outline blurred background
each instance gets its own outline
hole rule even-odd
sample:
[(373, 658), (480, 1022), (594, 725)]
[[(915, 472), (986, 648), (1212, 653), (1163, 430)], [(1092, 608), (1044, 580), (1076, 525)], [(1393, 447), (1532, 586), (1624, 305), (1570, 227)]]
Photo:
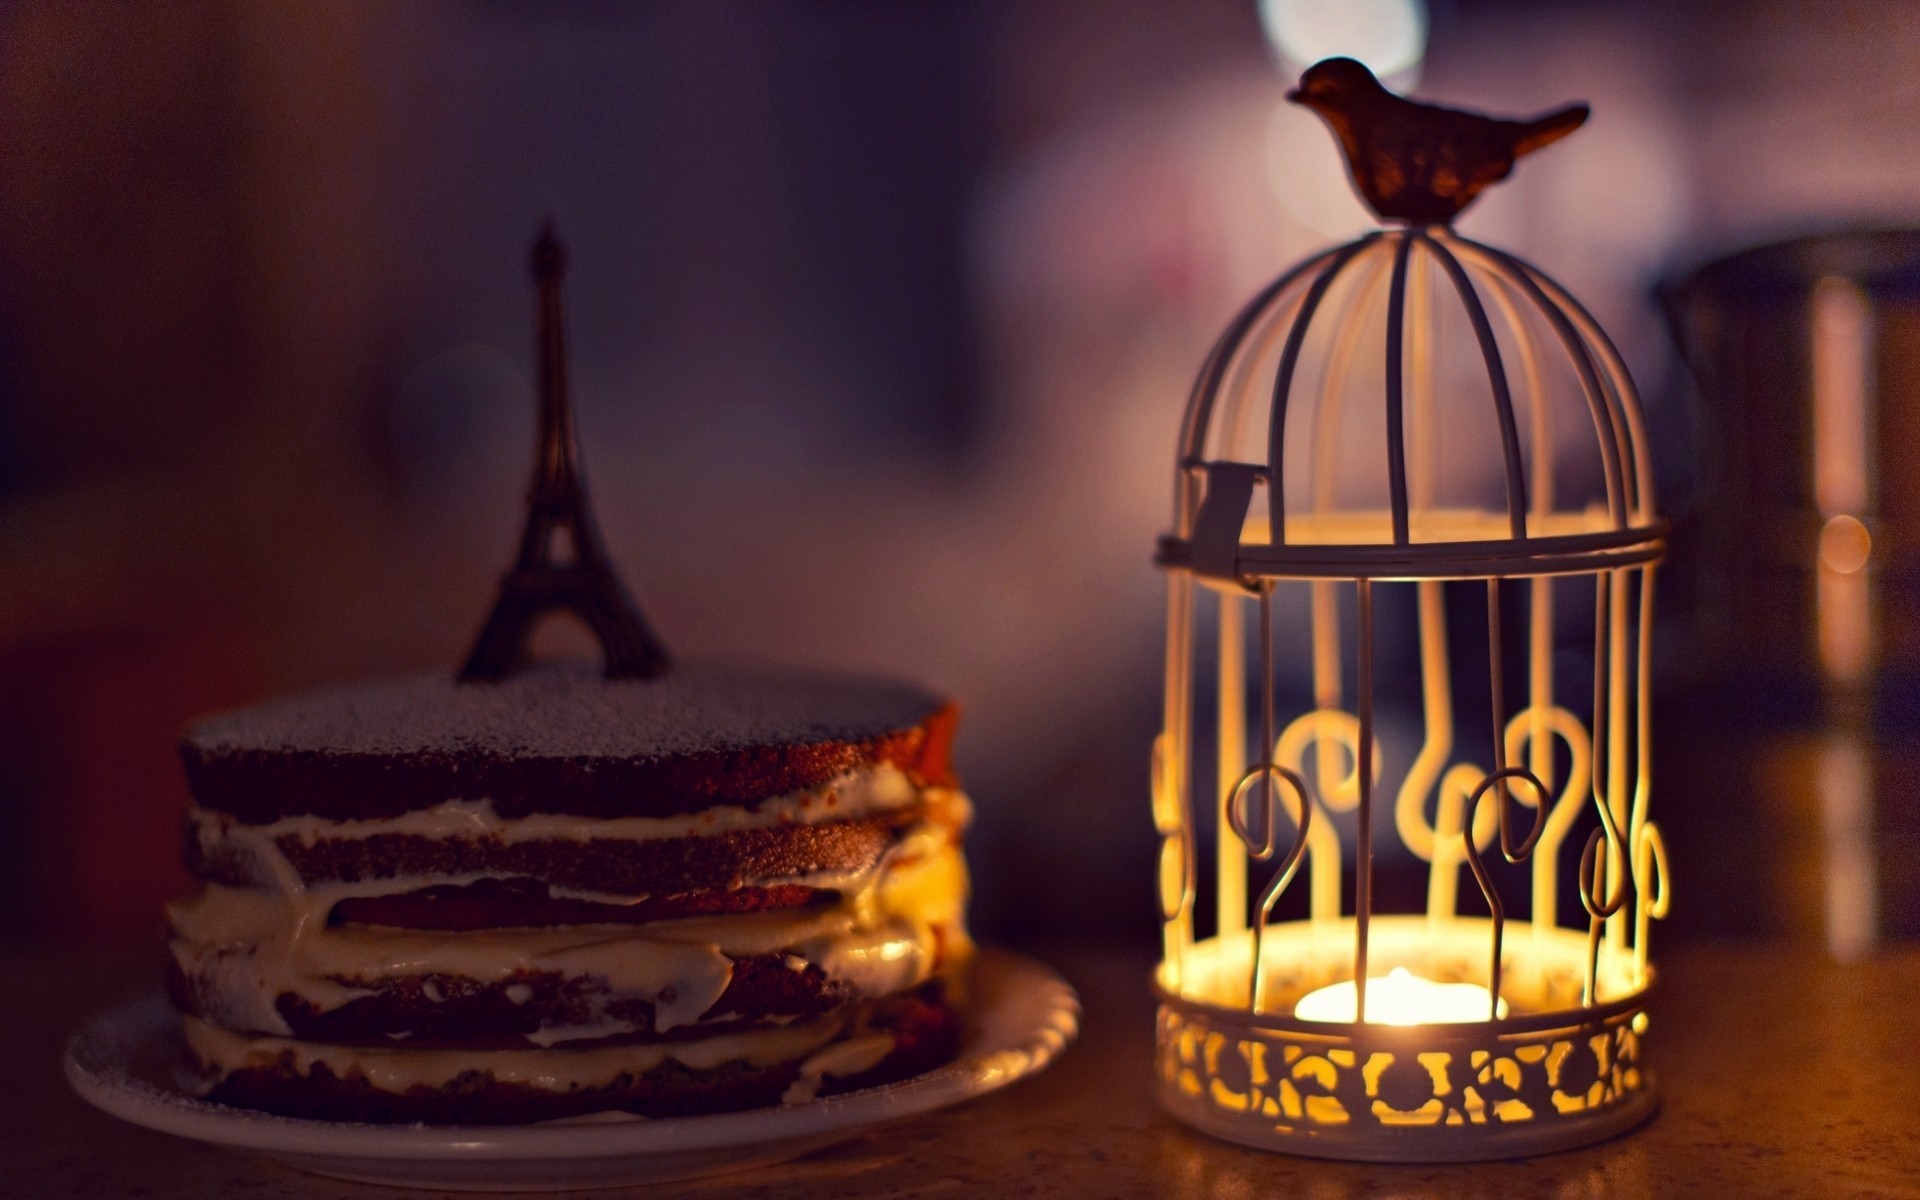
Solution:
[(1184, 393), (1210, 341), (1244, 298), (1308, 250), (1368, 227), (1323, 127), (1281, 97), (1306, 62), (1346, 52), (1426, 97), (1518, 115), (1585, 98), (1596, 116), (1468, 213), (1463, 230), (1525, 254), (1578, 293), (1620, 344), (1647, 399), (1676, 559), (1663, 578), (1655, 810), (1675, 851), (1675, 935), (1789, 934), (1849, 956), (1920, 931), (1920, 585), (1902, 555), (1919, 546), (1920, 321), (1920, 102), (1920, 12), (1901, 0), (1552, 3), (1487, 0), (873, 0), (504, 3), (193, 0), (167, 4), (0, 1), (0, 941), (152, 942), (162, 901), (186, 888), (176, 849), (186, 794), (172, 747), (191, 716), (302, 686), (457, 663), (518, 536), (534, 419), (528, 243), (549, 214), (567, 240), (575, 402), (602, 531), (640, 601), (678, 655), (761, 656), (915, 675), (962, 699), (960, 766), (978, 805), (976, 923), (990, 936), (1153, 935), (1146, 760), (1158, 715), (1164, 588), (1153, 566)]

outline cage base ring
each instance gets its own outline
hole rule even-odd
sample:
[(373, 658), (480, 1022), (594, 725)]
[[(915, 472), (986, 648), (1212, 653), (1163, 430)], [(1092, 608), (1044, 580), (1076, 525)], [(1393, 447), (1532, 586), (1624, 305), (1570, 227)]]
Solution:
[(1155, 1093), (1164, 1112), (1204, 1134), (1251, 1148), (1309, 1158), (1359, 1162), (1398, 1163), (1459, 1163), (1521, 1158), (1576, 1149), (1620, 1136), (1651, 1120), (1660, 1107), (1660, 1096), (1651, 1079), (1621, 1102), (1581, 1120), (1536, 1128), (1525, 1125), (1464, 1128), (1455, 1126), (1398, 1129), (1389, 1134), (1276, 1128), (1198, 1100), (1167, 1083), (1163, 1076)]
[[(1178, 975), (1164, 966), (1154, 980), (1158, 998), (1156, 1077), (1159, 1103), (1170, 1114), (1208, 1134), (1244, 1145), (1314, 1157), (1367, 1161), (1454, 1162), (1519, 1157), (1577, 1147), (1615, 1136), (1647, 1120), (1659, 1105), (1654, 1082), (1641, 1063), (1653, 975), (1637, 976), (1630, 954), (1602, 945), (1598, 962), (1604, 999), (1589, 1003), (1578, 986), (1588, 939), (1576, 929), (1521, 927), (1512, 931), (1508, 980), (1502, 996), (1515, 1004), (1512, 1014), (1484, 1021), (1405, 1025), (1305, 1020), (1293, 1014), (1299, 998), (1326, 983), (1352, 979), (1351, 922), (1283, 922), (1267, 929), (1268, 986), (1260, 1013), (1246, 1006), (1244, 985), (1252, 945), (1245, 934), (1196, 942)], [(1460, 918), (1438, 929), (1422, 916), (1377, 917), (1373, 937), (1380, 967), (1405, 964), (1437, 981), (1467, 980), (1491, 927), (1484, 919)]]

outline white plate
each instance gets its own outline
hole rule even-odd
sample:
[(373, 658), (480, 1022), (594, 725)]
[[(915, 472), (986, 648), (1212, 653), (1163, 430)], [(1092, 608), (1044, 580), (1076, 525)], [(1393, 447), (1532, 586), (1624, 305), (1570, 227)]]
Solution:
[(480, 1191), (554, 1190), (665, 1181), (711, 1175), (781, 1162), (872, 1130), (883, 1123), (945, 1107), (1001, 1088), (1048, 1065), (1077, 1034), (1079, 1006), (1072, 988), (1044, 964), (990, 949), (978, 955), (969, 979), (969, 1032), (959, 1057), (947, 1066), (901, 1082), (796, 1105), (701, 1116), (650, 1120), (634, 1117), (516, 1126), (382, 1126), (285, 1118), (198, 1100), (175, 1082), (186, 1065), (177, 1017), (162, 995), (147, 994), (100, 1013), (81, 1027), (68, 1046), (64, 1069), (73, 1088), (88, 1102), (113, 1115), (151, 1129), (233, 1148), (257, 1151), (302, 1170), (356, 1181)]

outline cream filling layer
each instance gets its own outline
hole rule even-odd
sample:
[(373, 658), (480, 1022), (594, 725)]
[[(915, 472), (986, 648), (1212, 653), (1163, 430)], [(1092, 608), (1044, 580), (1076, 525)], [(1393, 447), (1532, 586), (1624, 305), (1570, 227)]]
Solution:
[[(602, 925), (447, 933), (326, 925), (327, 913), (342, 893), (368, 884), (305, 888), (288, 868), (280, 891), (207, 885), (197, 898), (169, 907), (174, 958), (221, 1026), (279, 1034), (292, 1033), (275, 1006), (279, 996), (289, 993), (325, 1012), (372, 993), (369, 984), (405, 977), (444, 975), (497, 983), (521, 971), (551, 972), (603, 981), (608, 996), (637, 997), (654, 1004), (656, 1032), (694, 1023), (722, 996), (732, 978), (732, 957), (781, 954), (796, 971), (812, 966), (864, 996), (884, 995), (909, 988), (930, 976), (940, 933), (960, 949), (967, 887), (964, 859), (945, 828), (923, 824), (902, 839), (869, 878), (832, 908), (738, 913), (629, 926)], [(551, 1031), (555, 1040), (585, 1040), (631, 1030), (626, 1024), (604, 1022)]]
[[(916, 788), (898, 768), (884, 764), (847, 774), (825, 789), (777, 798), (753, 809), (721, 808), (712, 826), (699, 814), (690, 833), (685, 819), (620, 818), (599, 819), (541, 813), (512, 820), (497, 817), (488, 801), (458, 801), (384, 820), (339, 822), (299, 816), (260, 826), (242, 825), (226, 814), (195, 808), (189, 815), (203, 857), (241, 863), (241, 876), (256, 885), (299, 900), (296, 916), (300, 921), (325, 920), (333, 904), (345, 899), (387, 896), (437, 886), (463, 886), (483, 881), (519, 877), (515, 872), (426, 873), (306, 882), (288, 859), (281, 842), (289, 837), (309, 846), (319, 841), (400, 834), (452, 841), (484, 841), (498, 845), (540, 841), (641, 841), (712, 835), (738, 829), (847, 820), (902, 809), (923, 801), (931, 823), (963, 830), (971, 821), (971, 805), (964, 793), (951, 788)], [(861, 869), (742, 881), (743, 887), (788, 884), (848, 892), (867, 887), (885, 865), (886, 860)], [(548, 883), (550, 898), (625, 905), (649, 897), (644, 894), (596, 892)], [(900, 857), (900, 846), (887, 857)]]
[(499, 816), (488, 798), (448, 801), (432, 807), (374, 820), (337, 821), (309, 815), (286, 817), (267, 824), (244, 825), (227, 814), (195, 807), (189, 813), (203, 850), (268, 850), (281, 838), (295, 838), (307, 846), (321, 840), (356, 840), (381, 835), (407, 835), (438, 839), (492, 839), (504, 844), (549, 840), (666, 840), (796, 824), (813, 824), (865, 817), (909, 808), (924, 794), (896, 765), (880, 763), (849, 771), (819, 787), (778, 796), (749, 806), (718, 806), (694, 813), (662, 818), (640, 817), (595, 818), (575, 815), (535, 813), (513, 818)]
[[(217, 1079), (250, 1067), (274, 1069), (290, 1054), (295, 1071), (306, 1076), (321, 1063), (338, 1078), (361, 1077), (377, 1088), (402, 1095), (413, 1087), (439, 1088), (473, 1071), (489, 1075), (496, 1081), (561, 1093), (611, 1085), (623, 1075), (640, 1075), (670, 1061), (698, 1071), (710, 1071), (738, 1061), (761, 1069), (816, 1054), (847, 1029), (847, 1017), (838, 1014), (782, 1027), (762, 1028), (682, 1042), (559, 1050), (413, 1050), (322, 1045), (284, 1038), (243, 1036), (191, 1017), (184, 1019), (184, 1033), (195, 1059)], [(819, 1073), (834, 1074), (835, 1062)]]

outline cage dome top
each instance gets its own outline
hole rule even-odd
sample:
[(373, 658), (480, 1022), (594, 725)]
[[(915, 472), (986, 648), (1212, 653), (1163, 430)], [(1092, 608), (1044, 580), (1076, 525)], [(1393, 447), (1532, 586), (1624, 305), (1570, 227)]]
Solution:
[[(1413, 132), (1371, 141), (1352, 115), (1310, 100), (1325, 63), (1309, 70), (1295, 96), (1324, 114), (1344, 144), (1358, 189), (1382, 216), (1404, 221), (1310, 257), (1267, 287), (1234, 319), (1206, 359), (1189, 401), (1179, 446), (1174, 529), (1159, 546), (1161, 563), (1222, 581), (1318, 577), (1488, 577), (1578, 572), (1653, 560), (1663, 547), (1639, 399), (1623, 361), (1602, 328), (1565, 288), (1514, 254), (1463, 237), (1443, 223), (1512, 165), (1515, 143), (1560, 137), (1586, 118), (1584, 105), (1526, 123), (1418, 106), (1380, 90), (1387, 101), (1414, 110)], [(1469, 162), (1485, 155), (1490, 126), (1510, 151), (1478, 169), (1483, 181), (1462, 199), (1435, 184), (1472, 177)], [(1401, 190), (1381, 195), (1377, 179), (1395, 162)]]

